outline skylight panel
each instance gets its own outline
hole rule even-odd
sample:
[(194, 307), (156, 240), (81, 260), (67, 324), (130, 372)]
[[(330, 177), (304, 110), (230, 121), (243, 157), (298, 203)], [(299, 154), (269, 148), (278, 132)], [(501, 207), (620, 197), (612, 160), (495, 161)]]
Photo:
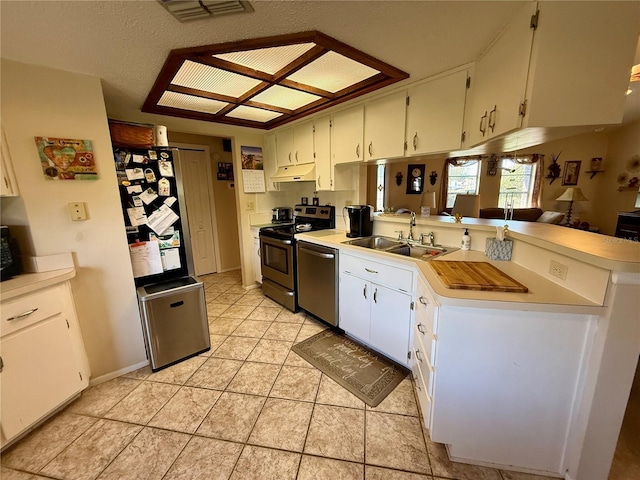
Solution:
[(159, 106), (171, 107), (181, 109), (213, 114), (215, 114), (223, 108), (228, 105), (226, 102), (208, 99), (180, 93), (167, 91), (162, 96), (158, 103)]
[(316, 95), (289, 88), (278, 85), (274, 85), (265, 90), (251, 99), (253, 101), (288, 109), (294, 110), (322, 98)]
[(330, 51), (320, 57), (291, 75), (286, 79), (335, 93), (341, 90), (380, 73), (379, 71), (335, 52)]
[(213, 55), (214, 57), (267, 73), (273, 75), (315, 46), (315, 43), (298, 44), (235, 52)]
[(235, 97), (239, 97), (260, 83), (260, 80), (254, 79), (228, 71), (186, 60), (183, 64), (171, 82), (172, 84), (194, 89)]
[(282, 115), (281, 113), (247, 106), (239, 106), (226, 114), (226, 116), (245, 120), (249, 120), (261, 122), (267, 122), (276, 118)]

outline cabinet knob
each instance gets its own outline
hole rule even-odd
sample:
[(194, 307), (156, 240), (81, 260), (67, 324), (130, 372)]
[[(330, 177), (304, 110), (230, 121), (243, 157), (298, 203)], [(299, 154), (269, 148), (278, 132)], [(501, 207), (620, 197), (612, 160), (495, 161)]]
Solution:
[(419, 323), (416, 327), (418, 331), (422, 334), (425, 334), (425, 332), (423, 324)]
[(423, 359), (421, 358), (421, 354), (419, 350), (417, 350), (415, 351), (416, 359), (422, 363), (423, 363)]
[(420, 296), (418, 299), (420, 303), (424, 305), (428, 305), (428, 303), (425, 298), (424, 296)]

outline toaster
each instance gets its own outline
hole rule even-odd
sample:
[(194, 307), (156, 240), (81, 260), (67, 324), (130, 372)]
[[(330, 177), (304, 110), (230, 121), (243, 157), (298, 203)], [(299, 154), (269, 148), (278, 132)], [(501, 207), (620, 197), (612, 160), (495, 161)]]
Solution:
[(273, 216), (272, 214), (272, 223), (284, 223), (293, 221), (292, 213), (293, 209), (289, 207), (276, 207), (272, 209)]

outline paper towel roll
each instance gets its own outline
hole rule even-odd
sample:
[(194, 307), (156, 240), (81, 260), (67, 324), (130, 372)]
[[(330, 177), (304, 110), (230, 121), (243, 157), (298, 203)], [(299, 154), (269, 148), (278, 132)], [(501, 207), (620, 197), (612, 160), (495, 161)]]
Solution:
[(168, 147), (169, 145), (167, 133), (167, 127), (162, 125), (157, 125), (153, 127), (154, 135), (154, 145), (160, 147)]

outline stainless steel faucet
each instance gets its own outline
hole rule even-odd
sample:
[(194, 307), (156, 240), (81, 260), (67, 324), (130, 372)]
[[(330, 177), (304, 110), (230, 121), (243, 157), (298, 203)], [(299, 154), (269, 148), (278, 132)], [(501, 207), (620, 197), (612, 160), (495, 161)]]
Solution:
[(413, 227), (416, 226), (416, 215), (414, 211), (410, 212), (410, 220), (409, 231), (408, 235), (407, 240), (412, 241), (414, 240), (413, 235)]
[[(428, 233), (421, 233), (419, 237), (420, 244), (425, 245), (431, 246), (435, 246), (434, 239), (434, 235), (433, 231)], [(425, 237), (429, 239), (429, 243), (425, 243)]]

